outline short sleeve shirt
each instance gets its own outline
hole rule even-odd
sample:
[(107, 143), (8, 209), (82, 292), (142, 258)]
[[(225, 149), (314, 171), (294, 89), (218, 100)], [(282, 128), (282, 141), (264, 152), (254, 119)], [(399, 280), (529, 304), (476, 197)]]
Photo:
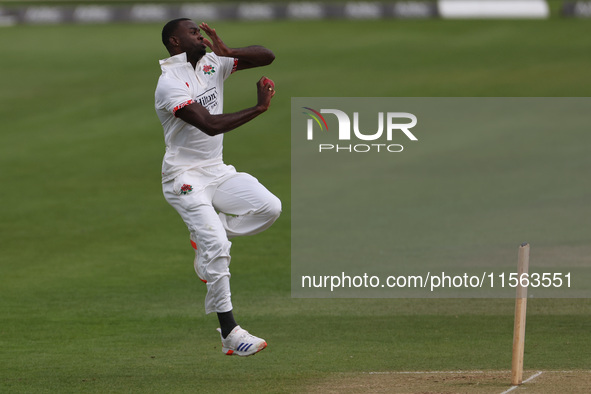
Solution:
[(197, 64), (195, 70), (187, 60), (186, 52), (160, 61), (162, 72), (155, 91), (155, 110), (163, 127), (166, 149), (162, 166), (162, 181), (166, 182), (172, 180), (181, 173), (191, 168), (213, 164), (222, 163), (223, 135), (209, 136), (197, 128), (176, 117), (176, 111), (190, 104), (197, 102), (207, 109), (211, 115), (223, 114), (223, 87), (225, 79), (236, 69), (237, 59), (218, 56), (212, 53), (206, 54)]

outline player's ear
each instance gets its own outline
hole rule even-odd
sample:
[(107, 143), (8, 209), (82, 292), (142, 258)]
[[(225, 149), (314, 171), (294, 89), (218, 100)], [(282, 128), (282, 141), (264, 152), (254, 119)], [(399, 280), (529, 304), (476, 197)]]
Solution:
[(177, 47), (181, 44), (180, 43), (179, 39), (175, 36), (171, 36), (170, 35), (169, 40), (170, 47)]

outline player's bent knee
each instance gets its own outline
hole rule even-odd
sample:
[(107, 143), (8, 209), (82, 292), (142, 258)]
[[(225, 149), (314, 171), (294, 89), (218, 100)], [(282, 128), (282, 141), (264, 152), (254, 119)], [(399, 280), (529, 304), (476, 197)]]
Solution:
[(274, 222), (280, 215), (282, 211), (282, 206), (281, 202), (277, 197), (273, 196), (271, 197), (267, 203), (267, 209), (265, 210), (265, 214)]

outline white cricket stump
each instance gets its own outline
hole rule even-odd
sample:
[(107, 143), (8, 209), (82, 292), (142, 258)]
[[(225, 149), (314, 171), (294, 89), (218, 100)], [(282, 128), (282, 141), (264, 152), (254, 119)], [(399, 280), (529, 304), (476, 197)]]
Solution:
[(522, 281), (523, 273), (529, 279), (528, 275), (529, 263), (529, 255), (530, 247), (528, 243), (522, 243), (519, 248), (518, 261), (518, 284), (516, 290), (515, 313), (512, 356), (512, 379), (511, 384), (515, 386), (522, 384), (523, 380), (524, 345), (525, 337), (527, 297), (527, 286), (522, 286)]

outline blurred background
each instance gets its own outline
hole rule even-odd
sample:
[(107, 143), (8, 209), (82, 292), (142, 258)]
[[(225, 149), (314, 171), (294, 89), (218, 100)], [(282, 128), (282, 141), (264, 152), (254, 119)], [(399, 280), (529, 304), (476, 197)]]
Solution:
[[(218, 392), (314, 392), (329, 378), (367, 377), (371, 371), (507, 370), (510, 366), (513, 317), (512, 300), (292, 299), (290, 291), (290, 103), (292, 97), (588, 97), (591, 90), (591, 1), (469, 1), (341, 2), (229, 2), (0, 1), (0, 350), (0, 392)], [(180, 15), (210, 23), (230, 47), (261, 44), (274, 50), (277, 60), (269, 67), (235, 73), (226, 83), (225, 112), (232, 112), (256, 104), (255, 82), (264, 74), (275, 81), (277, 92), (269, 112), (225, 136), (224, 158), (239, 170), (253, 174), (283, 201), (283, 214), (271, 229), (257, 236), (233, 240), (232, 285), (236, 317), (245, 328), (269, 342), (268, 350), (246, 361), (221, 356), (216, 317), (203, 315), (205, 288), (193, 272), (193, 254), (185, 225), (161, 195), (160, 169), (164, 146), (161, 127), (154, 111), (154, 91), (160, 72), (158, 60), (168, 56), (159, 36), (164, 22)], [(525, 369), (588, 371), (591, 360), (591, 303), (586, 299), (530, 300)], [(586, 179), (590, 169), (587, 140), (563, 149), (544, 149), (555, 177), (577, 178), (576, 187), (557, 191), (548, 198), (568, 213), (553, 212), (568, 233), (544, 246), (557, 258), (589, 265), (591, 233), (585, 223), (591, 195)], [(427, 388), (405, 384), (407, 392), (445, 391), (465, 392), (479, 381), (464, 381), (465, 385)], [(576, 375), (567, 386), (546, 384), (552, 391), (585, 392), (589, 380)], [(491, 392), (503, 392), (507, 382), (501, 378), (484, 387)], [(469, 237), (458, 239), (458, 247), (471, 247)], [(532, 265), (536, 258), (536, 240), (525, 239), (532, 244)], [(478, 201), (468, 201), (467, 212), (477, 209)], [(455, 155), (454, 147), (439, 154)]]
[(591, 17), (591, 4), (584, 0), (414, 0), (382, 2), (376, 1), (361, 1), (349, 2), (330, 0), (318, 2), (312, 1), (279, 1), (237, 2), (229, 0), (222, 0), (214, 2), (176, 2), (168, 0), (126, 1), (95, 0), (91, 1), (71, 1), (37, 0), (11, 1), (0, 2), (2, 6), (0, 24), (7, 25), (18, 23), (62, 23), (66, 22), (87, 23), (110, 23), (115, 21), (136, 22), (149, 22), (164, 21), (183, 15), (190, 17), (196, 16), (210, 20), (254, 20), (348, 18), (354, 19), (407, 18), (429, 19), (434, 18), (544, 18), (560, 16), (566, 17), (585, 18)]

